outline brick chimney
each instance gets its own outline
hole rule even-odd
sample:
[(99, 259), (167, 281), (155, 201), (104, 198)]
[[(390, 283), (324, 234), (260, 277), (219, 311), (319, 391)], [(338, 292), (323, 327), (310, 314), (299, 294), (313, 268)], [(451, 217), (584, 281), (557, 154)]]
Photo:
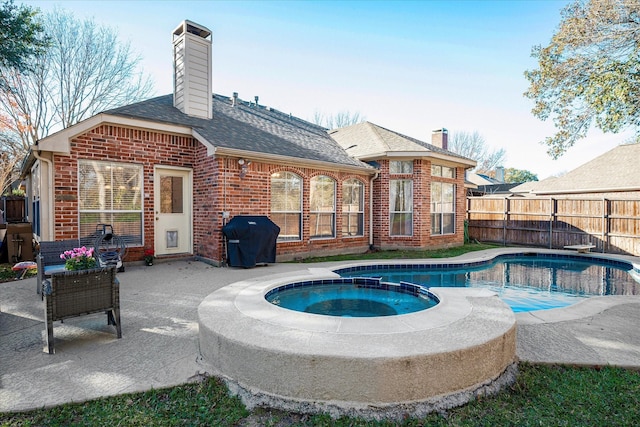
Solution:
[(174, 74), (174, 106), (187, 115), (201, 118), (212, 119), (212, 48), (211, 31), (201, 25), (185, 20), (173, 32)]
[(448, 148), (448, 130), (444, 128), (436, 130), (432, 131), (432, 145), (436, 146), (445, 150), (449, 149)]

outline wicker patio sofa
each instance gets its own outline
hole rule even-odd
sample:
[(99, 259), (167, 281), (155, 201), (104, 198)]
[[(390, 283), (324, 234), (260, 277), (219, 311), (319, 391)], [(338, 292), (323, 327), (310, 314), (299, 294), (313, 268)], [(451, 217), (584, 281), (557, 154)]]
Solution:
[(60, 272), (64, 270), (65, 260), (60, 259), (60, 255), (65, 251), (80, 247), (80, 243), (79, 239), (65, 239), (67, 240), (49, 241), (40, 241), (38, 253), (36, 256), (37, 270), (37, 293), (40, 295), (44, 279), (50, 276), (52, 272)]
[(59, 320), (82, 315), (102, 312), (107, 314), (107, 323), (116, 327), (117, 338), (121, 338), (120, 306), (119, 299), (119, 283), (116, 277), (116, 266), (75, 271), (68, 271), (52, 274), (50, 278), (43, 281), (43, 292), (45, 303), (45, 320), (47, 336), (47, 350), (50, 354), (54, 353), (53, 322)]

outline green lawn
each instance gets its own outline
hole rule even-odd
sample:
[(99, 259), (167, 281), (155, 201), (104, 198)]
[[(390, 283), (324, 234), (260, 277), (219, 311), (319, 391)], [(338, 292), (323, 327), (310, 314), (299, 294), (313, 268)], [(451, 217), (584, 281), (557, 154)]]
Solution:
[[(460, 407), (419, 419), (406, 419), (402, 423), (388, 422), (371, 422), (350, 418), (332, 419), (325, 415), (312, 416), (266, 409), (247, 411), (238, 399), (229, 396), (226, 387), (214, 377), (201, 382), (169, 388), (105, 398), (79, 404), (68, 404), (29, 412), (0, 414), (0, 426), (271, 426), (275, 427), (298, 426), (506, 426), (636, 426), (640, 419), (640, 375), (638, 371), (609, 367), (586, 368), (556, 365), (551, 366), (522, 363), (516, 383), (496, 396), (479, 399)], [(343, 259), (451, 257), (473, 250), (487, 249), (495, 246), (470, 244), (463, 247), (440, 251), (416, 252), (395, 251), (366, 254), (361, 257), (350, 256)]]
[(501, 246), (493, 244), (473, 243), (469, 243), (461, 246), (444, 249), (424, 250), (400, 250), (378, 251), (370, 251), (362, 254), (342, 255), (308, 258), (295, 261), (296, 262), (310, 263), (314, 262), (335, 261), (369, 260), (380, 259), (411, 259), (434, 258), (445, 258), (458, 256), (468, 252), (478, 251), (488, 249), (496, 248)]
[(333, 420), (325, 415), (305, 415), (262, 409), (251, 412), (247, 411), (237, 398), (229, 397), (226, 387), (213, 377), (198, 383), (170, 388), (106, 398), (79, 404), (68, 404), (49, 409), (13, 414), (0, 414), (0, 426), (264, 426), (507, 426), (636, 426), (640, 417), (640, 372), (609, 367), (591, 369), (566, 366), (550, 366), (521, 364), (518, 378), (515, 384), (495, 397), (479, 399), (461, 407), (419, 419), (407, 419), (400, 423), (386, 422), (369, 422), (352, 418)]

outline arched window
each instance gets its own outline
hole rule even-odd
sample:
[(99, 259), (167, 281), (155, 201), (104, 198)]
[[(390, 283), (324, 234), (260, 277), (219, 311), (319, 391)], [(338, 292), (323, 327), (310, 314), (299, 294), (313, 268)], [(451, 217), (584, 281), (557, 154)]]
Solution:
[(342, 236), (364, 236), (364, 184), (360, 181), (356, 179), (349, 179), (343, 182), (342, 191)]
[(271, 175), (271, 220), (280, 227), (280, 232), (278, 237), (278, 241), (301, 240), (302, 199), (302, 181), (301, 177), (291, 172), (276, 172)]
[(309, 221), (311, 238), (322, 238), (335, 237), (335, 227), (336, 205), (335, 195), (336, 185), (335, 180), (327, 176), (315, 176), (310, 181), (310, 206)]

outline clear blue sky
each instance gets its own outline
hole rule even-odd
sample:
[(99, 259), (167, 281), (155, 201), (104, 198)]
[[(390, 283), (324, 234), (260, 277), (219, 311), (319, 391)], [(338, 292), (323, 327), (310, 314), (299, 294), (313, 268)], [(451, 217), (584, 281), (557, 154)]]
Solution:
[(552, 122), (540, 122), (529, 113), (534, 103), (521, 95), (528, 88), (523, 72), (536, 66), (530, 55), (532, 45), (547, 44), (560, 21), (560, 12), (567, 0), (512, 1), (338, 1), (243, 2), (238, 1), (27, 1), (23, 2), (46, 11), (58, 5), (82, 18), (92, 17), (98, 22), (112, 27), (142, 56), (144, 69), (153, 76), (157, 95), (172, 93), (172, 31), (184, 18), (203, 25), (213, 31), (213, 92), (228, 95), (237, 91), (242, 99), (251, 100), (258, 94), (261, 103), (308, 120), (312, 119), (316, 111), (327, 114), (343, 111), (358, 112), (371, 122), (430, 143), (431, 130), (444, 127), (453, 133), (478, 131), (492, 148), (504, 148), (508, 154), (504, 166), (530, 170), (541, 179), (568, 171), (605, 152), (624, 141), (625, 137), (593, 132), (558, 161), (550, 160), (541, 141), (553, 132)]

